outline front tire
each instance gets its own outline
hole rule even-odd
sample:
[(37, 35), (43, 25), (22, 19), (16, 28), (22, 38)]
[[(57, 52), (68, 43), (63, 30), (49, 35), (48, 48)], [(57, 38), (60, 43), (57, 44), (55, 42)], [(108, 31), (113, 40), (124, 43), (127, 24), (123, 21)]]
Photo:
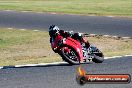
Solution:
[[(60, 53), (61, 56), (63, 60), (67, 62), (71, 65), (76, 65), (80, 64), (80, 58), (78, 54), (75, 49), (71, 48), (73, 47), (69, 47), (65, 46), (67, 47), (62, 47)], [(71, 51), (69, 53), (65, 51), (65, 48), (67, 48)]]

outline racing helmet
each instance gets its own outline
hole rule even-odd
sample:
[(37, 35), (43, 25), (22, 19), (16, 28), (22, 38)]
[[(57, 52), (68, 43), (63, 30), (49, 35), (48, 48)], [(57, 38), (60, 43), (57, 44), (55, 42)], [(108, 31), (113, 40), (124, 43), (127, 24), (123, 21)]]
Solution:
[(59, 33), (59, 29), (58, 26), (54, 25), (51, 25), (49, 28), (49, 35), (51, 36), (56, 34)]

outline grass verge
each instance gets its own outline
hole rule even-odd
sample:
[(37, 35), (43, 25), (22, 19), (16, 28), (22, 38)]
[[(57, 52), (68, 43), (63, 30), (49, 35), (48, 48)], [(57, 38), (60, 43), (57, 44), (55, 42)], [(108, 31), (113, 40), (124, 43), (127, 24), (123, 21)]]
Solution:
[[(30, 30), (20, 30), (14, 29), (0, 28), (0, 66), (4, 66), (22, 64), (31, 64), (44, 63), (49, 62), (62, 61), (60, 56), (59, 55), (54, 53), (51, 49), (49, 41), (49, 37), (48, 32), (37, 31), (37, 32)], [(132, 56), (132, 41), (131, 39), (125, 40), (117, 40), (110, 38), (105, 38), (101, 37), (97, 38), (93, 37), (88, 37), (89, 42), (95, 45), (100, 48), (103, 52), (105, 56), (113, 56), (131, 54)]]
[(101, 15), (111, 15), (128, 16), (132, 16), (132, 1), (130, 0), (4, 0), (0, 0), (0, 10), (17, 10), (21, 11), (23, 10), (30, 11), (50, 12), (64, 13), (81, 14), (90, 15), (88, 14)]

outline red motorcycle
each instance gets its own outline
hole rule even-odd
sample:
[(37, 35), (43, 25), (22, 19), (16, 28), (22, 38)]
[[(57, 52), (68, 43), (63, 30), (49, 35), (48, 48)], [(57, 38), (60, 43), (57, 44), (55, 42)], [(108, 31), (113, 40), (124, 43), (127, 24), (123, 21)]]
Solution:
[(72, 39), (74, 38), (68, 37), (64, 38), (64, 37), (58, 34), (55, 38), (53, 42), (52, 41), (51, 46), (54, 52), (59, 54), (62, 58), (65, 61), (72, 65), (76, 64), (87, 63), (91, 62), (92, 61), (96, 63), (102, 63), (104, 60), (104, 56), (103, 54), (97, 47), (90, 45), (90, 47), (86, 47), (85, 44), (81, 44), (78, 40)]

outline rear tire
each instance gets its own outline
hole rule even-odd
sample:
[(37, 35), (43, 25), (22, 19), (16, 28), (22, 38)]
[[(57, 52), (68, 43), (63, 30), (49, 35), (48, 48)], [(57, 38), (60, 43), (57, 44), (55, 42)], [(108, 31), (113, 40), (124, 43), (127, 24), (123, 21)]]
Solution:
[(103, 53), (94, 53), (94, 58), (92, 60), (93, 62), (98, 63), (102, 63), (104, 61), (104, 57)]

